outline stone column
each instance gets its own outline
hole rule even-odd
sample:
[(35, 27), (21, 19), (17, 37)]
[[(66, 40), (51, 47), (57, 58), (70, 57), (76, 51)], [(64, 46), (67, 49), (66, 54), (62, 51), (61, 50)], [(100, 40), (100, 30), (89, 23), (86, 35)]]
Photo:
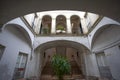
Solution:
[(51, 30), (51, 34), (56, 34), (56, 18), (52, 18), (52, 22), (51, 27), (52, 25)]
[(100, 77), (99, 69), (97, 63), (96, 59), (96, 55), (93, 53), (91, 53), (87, 51), (87, 53), (84, 53), (85, 63), (86, 68), (85, 66), (86, 70), (86, 75), (89, 76), (93, 76)]
[(67, 26), (67, 33), (70, 34), (72, 33), (72, 29), (71, 24), (70, 17), (68, 17), (66, 18)]

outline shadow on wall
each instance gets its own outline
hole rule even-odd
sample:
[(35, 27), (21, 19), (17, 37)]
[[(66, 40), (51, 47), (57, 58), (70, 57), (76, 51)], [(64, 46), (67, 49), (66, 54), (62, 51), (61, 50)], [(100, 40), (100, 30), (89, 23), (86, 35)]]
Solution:
[(2, 64), (4, 65), (0, 65), (0, 80), (8, 80), (12, 77), (11, 76), (9, 73), (9, 69), (8, 64)]

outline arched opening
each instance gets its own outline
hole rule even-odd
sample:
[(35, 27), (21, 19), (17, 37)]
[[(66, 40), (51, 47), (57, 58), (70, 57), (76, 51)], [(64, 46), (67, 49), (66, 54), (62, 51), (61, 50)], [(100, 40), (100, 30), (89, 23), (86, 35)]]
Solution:
[(58, 15), (60, 16), (57, 16), (56, 21), (56, 34), (62, 34), (66, 33), (67, 29), (66, 22), (66, 17), (62, 15)]
[(83, 32), (80, 20), (79, 16), (75, 15), (73, 15), (72, 17), (71, 15), (70, 21), (71, 19), (72, 30), (72, 34), (78, 35), (83, 34)]
[[(80, 14), (76, 12), (72, 12), (76, 14), (75, 15), (70, 12), (61, 13), (58, 11), (59, 12), (54, 13), (56, 12), (51, 13), (47, 12), (46, 13), (43, 19), (42, 25), (41, 25), (41, 29), (39, 29), (40, 27), (40, 26), (36, 26), (38, 27), (37, 29), (40, 30), (40, 34), (49, 34), (51, 31), (51, 27), (49, 27), (49, 22), (51, 22), (51, 18), (52, 17), (53, 21), (52, 19), (53, 26), (52, 24), (52, 33), (63, 34), (67, 32), (67, 33), (71, 33), (71, 25), (75, 26), (72, 31), (73, 33), (73, 34), (77, 35), (82, 34), (82, 28), (75, 27), (80, 25), (77, 24), (80, 23), (80, 18), (76, 15), (78, 15), (81, 17), (81, 21), (83, 28), (84, 36), (70, 36), (68, 39), (68, 35), (62, 36), (57, 36), (53, 37), (52, 35), (47, 37), (41, 36), (36, 35), (34, 32), (27, 23), (24, 22), (21, 17), (16, 19), (9, 22), (7, 23), (14, 23), (25, 26), (23, 27), (26, 31), (25, 35), (27, 32), (31, 35), (33, 35), (33, 37), (30, 36), (33, 42), (33, 45), (31, 46), (32, 50), (30, 48), (28, 53), (32, 53), (28, 55), (28, 56), (32, 54), (32, 59), (30, 58), (28, 66), (31, 66), (27, 68), (29, 70), (25, 71), (28, 73), (24, 76), (26, 77), (37, 76), (39, 72), (42, 73), (41, 71), (44, 70), (45, 67), (47, 63), (46, 61), (45, 63), (46, 57), (45, 57), (48, 53), (49, 55), (53, 48), (54, 49), (56, 54), (57, 53), (67, 57), (70, 61), (74, 61), (77, 59), (71, 59), (76, 57), (74, 56), (80, 56), (79, 60), (77, 60), (79, 64), (85, 67), (79, 67), (81, 70), (83, 75), (86, 75), (84, 70), (88, 69), (86, 73), (91, 76), (99, 76), (99, 71), (97, 70), (96, 57), (94, 56), (95, 54), (92, 52), (99, 53), (100, 53), (100, 55), (96, 55), (99, 58), (106, 56), (106, 55), (107, 54), (103, 54), (106, 50), (109, 55), (107, 55), (107, 56), (112, 55), (108, 53), (115, 53), (115, 55), (120, 52), (118, 45), (119, 44), (120, 44), (120, 40), (119, 33), (120, 35), (120, 30), (115, 24), (114, 27), (110, 28), (107, 27), (100, 30), (100, 33), (98, 30), (96, 33), (93, 40), (92, 49), (90, 45), (89, 47), (89, 42), (91, 42), (91, 39), (86, 36), (90, 36), (89, 33), (94, 35), (94, 31), (99, 28), (98, 24), (112, 23), (113, 22), (118, 23), (113, 20), (105, 17), (102, 17), (102, 20), (95, 20), (95, 24), (92, 25), (95, 27), (88, 27), (92, 29), (87, 29), (86, 24), (86, 14), (89, 12), (84, 12), (86, 13), (82, 16), (80, 16)], [(14, 28), (10, 29), (12, 34), (11, 36), (14, 38), (10, 38), (10, 40), (18, 40), (18, 42), (21, 41), (22, 45), (26, 45), (26, 43), (29, 43), (29, 36), (26, 37), (24, 34), (24, 30), (19, 31), (19, 27), (18, 29), (12, 29)], [(116, 69), (116, 72), (114, 72), (115, 78), (118, 79), (120, 78), (117, 75), (118, 72), (119, 74), (120, 70), (119, 68), (116, 68), (120, 63), (117, 61), (119, 60), (118, 55), (109, 59), (110, 60), (109, 62), (114, 64), (113, 62), (117, 62), (118, 64), (117, 66), (115, 63), (114, 69), (110, 69), (114, 71)], [(0, 39), (4, 41), (2, 42), (5, 43), (5, 41), (8, 41), (9, 43), (9, 39), (7, 37), (8, 40), (6, 40), (6, 36), (8, 35), (0, 33), (0, 36), (2, 36)], [(36, 24), (38, 20), (38, 24), (35, 25), (40, 25), (41, 23), (41, 17), (45, 14), (40, 13), (42, 14), (38, 15), (38, 19), (36, 19)], [(34, 54), (33, 48), (34, 49), (36, 45), (40, 45), (37, 51), (36, 49)], [(88, 49), (81, 44), (83, 43), (88, 47), (92, 50), (90, 51)], [(70, 23), (69, 18), (72, 14), (71, 21), (72, 22), (75, 24)], [(27, 46), (23, 46), (25, 50), (25, 52), (28, 47), (28, 44)], [(93, 54), (86, 54), (85, 55), (86, 52), (90, 52)], [(118, 46), (113, 47), (116, 49), (113, 49), (112, 45), (116, 45)], [(14, 51), (19, 51), (15, 48), (14, 47), (10, 47), (16, 50)], [(39, 67), (39, 65), (41, 70), (37, 70), (38, 66)], [(66, 23), (66, 19), (64, 15), (66, 15), (67, 19), (68, 18)], [(11, 44), (6, 47), (8, 48), (13, 44)], [(49, 60), (52, 56), (48, 55)], [(54, 19), (56, 16), (57, 16), (56, 22)], [(89, 31), (87, 35), (87, 30), (90, 30), (90, 33)], [(3, 60), (3, 62), (7, 60), (7, 58)], [(52, 42), (48, 43), (47, 42), (49, 41), (54, 41)], [(53, 40), (60, 40), (59, 42)], [(84, 58), (86, 59), (86, 61), (84, 63)], [(93, 19), (93, 16), (92, 18), (90, 21), (94, 20)], [(113, 26), (114, 25), (109, 25), (109, 27)], [(78, 42), (79, 43), (74, 43), (74, 41)], [(24, 38), (22, 38), (18, 36), (22, 36)], [(106, 49), (108, 48), (112, 49), (110, 50)], [(9, 49), (9, 51), (13, 51), (11, 48), (11, 50)], [(40, 57), (39, 54), (36, 54), (36, 53), (40, 53)], [(80, 63), (81, 59), (83, 60), (82, 63), (81, 61)], [(65, 40), (70, 40), (68, 41), (63, 41)], [(15, 68), (13, 67), (11, 67), (11, 69)], [(22, 34), (19, 32), (23, 32)], [(14, 58), (14, 62), (16, 57)], [(82, 55), (84, 54), (85, 57)], [(63, 15), (59, 15), (62, 14), (64, 14)], [(28, 42), (26, 41), (27, 39), (28, 41)], [(12, 71), (10, 73), (14, 71), (10, 70)], [(51, 17), (50, 16), (48, 15), (51, 15)], [(17, 34), (19, 33), (20, 35)], [(11, 54), (14, 55), (13, 53)], [(88, 65), (86, 66), (83, 65)], [(67, 26), (66, 24), (67, 22)], [(43, 27), (43, 31), (42, 29)], [(25, 39), (25, 43), (24, 41)], [(33, 69), (34, 67), (34, 71)]]
[(47, 15), (45, 15), (44, 17), (43, 15), (41, 26), (40, 30), (40, 34), (50, 34), (51, 32), (51, 23), (52, 19), (51, 16)]
[(119, 70), (120, 71), (119, 67), (120, 67), (119, 63), (120, 65), (119, 59), (120, 53), (119, 55), (120, 51), (120, 47), (119, 49), (120, 41), (120, 25), (110, 24), (109, 25), (105, 25), (96, 31), (96, 32), (93, 38), (92, 43), (92, 50), (96, 55), (96, 59), (97, 61), (100, 74), (101, 77), (104, 77), (110, 79), (114, 78), (118, 78), (119, 77), (118, 74)]
[(79, 78), (80, 79), (85, 78), (86, 73), (85, 70), (84, 57), (83, 57), (85, 52), (88, 51), (89, 53), (89, 50), (84, 46), (78, 43), (70, 41), (60, 40), (56, 40), (58, 41), (53, 41), (45, 43), (36, 48), (37, 53), (40, 53), (41, 57), (42, 56), (41, 60), (42, 58), (41, 62), (42, 60), (41, 68), (42, 66), (41, 73), (41, 79), (45, 79), (47, 80), (55, 78), (55, 75), (52, 68), (51, 63), (51, 59), (54, 54), (59, 54), (67, 58), (69, 62), (71, 65), (71, 74), (69, 75), (65, 75), (65, 77), (67, 76), (66, 80), (67, 79), (69, 78), (70, 79), (74, 78), (75, 79)]
[[(8, 24), (3, 27), (3, 32), (4, 32), (4, 30), (9, 29), (9, 30), (13, 30), (13, 31), (11, 32), (16, 33), (15, 35), (19, 35), (18, 33), (22, 34), (22, 36), (19, 36), (19, 37), (23, 37), (23, 38), (21, 38), (21, 41), (23, 39), (25, 42), (29, 44), (29, 46), (32, 46), (32, 41), (31, 38), (28, 32), (21, 26), (17, 24)], [(14, 30), (14, 29), (16, 29)], [(17, 32), (17, 31), (19, 31)], [(23, 38), (24, 38), (24, 39)]]
[(120, 35), (120, 25), (110, 24), (107, 25), (105, 25), (99, 29), (98, 29), (94, 35), (93, 39), (92, 40), (92, 48), (94, 52), (97, 52), (105, 49), (106, 48), (107, 48), (113, 45), (116, 45), (117, 41), (119, 44), (120, 37), (119, 33)]

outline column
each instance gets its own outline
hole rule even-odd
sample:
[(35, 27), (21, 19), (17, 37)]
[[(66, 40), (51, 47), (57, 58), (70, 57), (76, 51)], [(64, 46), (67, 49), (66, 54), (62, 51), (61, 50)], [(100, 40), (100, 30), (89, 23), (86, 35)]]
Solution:
[(83, 34), (87, 34), (88, 30), (87, 26), (85, 22), (85, 18), (81, 18), (80, 21), (81, 19), (81, 25), (83, 30)]
[(72, 33), (71, 23), (70, 18), (69, 16), (67, 19), (66, 17), (67, 27), (67, 33), (70, 34)]
[(56, 18), (52, 18), (52, 22), (51, 27), (52, 25), (51, 30), (51, 34), (56, 34)]
[(83, 54), (85, 59), (85, 65), (86, 71), (86, 75), (88, 75), (100, 77), (99, 69), (97, 63), (96, 59), (96, 55), (93, 53), (91, 53), (87, 51), (88, 52)]

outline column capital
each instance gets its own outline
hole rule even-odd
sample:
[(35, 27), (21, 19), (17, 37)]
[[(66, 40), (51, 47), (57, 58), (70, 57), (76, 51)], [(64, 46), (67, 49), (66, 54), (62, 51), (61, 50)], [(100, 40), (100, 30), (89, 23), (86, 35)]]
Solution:
[(66, 19), (70, 19), (71, 16), (66, 16)]
[(51, 29), (51, 34), (56, 34), (56, 18), (53, 18), (52, 16), (52, 20)]
[(70, 18), (67, 18), (66, 20), (67, 24), (67, 33), (70, 33), (71, 35), (72, 31), (71, 25)]

